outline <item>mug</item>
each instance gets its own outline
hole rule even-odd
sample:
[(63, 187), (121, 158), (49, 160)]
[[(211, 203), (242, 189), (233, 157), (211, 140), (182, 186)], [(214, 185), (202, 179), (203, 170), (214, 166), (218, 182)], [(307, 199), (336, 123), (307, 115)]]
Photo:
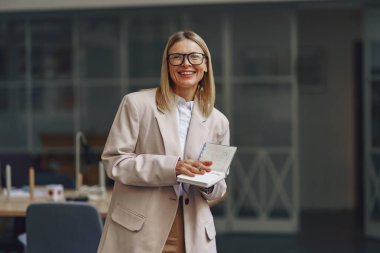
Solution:
[(48, 198), (54, 201), (57, 201), (64, 200), (64, 190), (63, 185), (59, 184), (51, 184), (46, 186), (47, 188), (47, 192)]

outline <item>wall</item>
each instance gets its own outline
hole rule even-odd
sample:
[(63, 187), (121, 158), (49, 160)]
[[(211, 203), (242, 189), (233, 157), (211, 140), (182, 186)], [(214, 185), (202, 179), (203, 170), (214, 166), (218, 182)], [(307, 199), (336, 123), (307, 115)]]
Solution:
[(320, 48), (323, 55), (322, 61), (326, 71), (324, 86), (313, 90), (300, 84), (299, 106), (300, 124), (300, 149), (301, 209), (353, 209), (355, 205), (355, 160), (355, 113), (354, 74), (353, 57), (354, 43), (362, 38), (361, 12), (357, 11), (346, 10), (332, 11), (314, 11), (304, 10), (299, 12), (298, 18), (299, 32), (299, 47)]

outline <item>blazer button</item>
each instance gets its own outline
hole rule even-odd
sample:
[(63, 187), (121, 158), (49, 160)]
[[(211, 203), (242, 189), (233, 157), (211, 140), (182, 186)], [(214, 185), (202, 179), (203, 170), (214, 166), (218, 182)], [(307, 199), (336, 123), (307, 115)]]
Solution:
[(189, 203), (189, 198), (186, 198), (185, 201), (185, 205), (188, 205)]

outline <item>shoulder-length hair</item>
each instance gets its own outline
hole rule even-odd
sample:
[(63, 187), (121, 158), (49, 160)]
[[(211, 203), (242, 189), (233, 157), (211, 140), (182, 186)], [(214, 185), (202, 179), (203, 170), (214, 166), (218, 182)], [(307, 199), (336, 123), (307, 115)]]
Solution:
[(202, 79), (199, 83), (196, 93), (196, 97), (199, 103), (202, 113), (207, 118), (211, 113), (214, 107), (215, 99), (215, 87), (213, 71), (212, 66), (211, 56), (208, 48), (205, 42), (199, 35), (192, 31), (178, 31), (169, 38), (164, 50), (162, 61), (161, 73), (160, 86), (157, 90), (156, 95), (156, 102), (159, 109), (163, 111), (169, 111), (173, 108), (174, 102), (174, 95), (173, 88), (174, 84), (171, 79), (168, 69), (168, 63), (167, 59), (169, 50), (176, 42), (184, 40), (190, 40), (198, 44), (206, 55), (207, 72), (204, 73), (204, 77)]

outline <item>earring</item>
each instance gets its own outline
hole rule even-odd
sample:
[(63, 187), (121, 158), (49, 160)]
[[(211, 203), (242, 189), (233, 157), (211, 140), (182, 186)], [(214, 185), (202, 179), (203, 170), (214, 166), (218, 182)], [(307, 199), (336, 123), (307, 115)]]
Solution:
[(204, 90), (204, 86), (203, 83), (200, 83), (199, 86), (201, 92), (205, 91)]

